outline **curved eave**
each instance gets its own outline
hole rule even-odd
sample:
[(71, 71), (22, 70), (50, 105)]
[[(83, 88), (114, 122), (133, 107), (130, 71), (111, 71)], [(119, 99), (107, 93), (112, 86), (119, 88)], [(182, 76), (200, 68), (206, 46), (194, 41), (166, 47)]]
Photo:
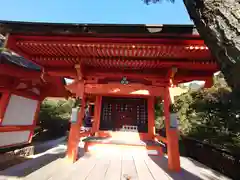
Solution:
[(30, 61), (20, 56), (15, 53), (8, 51), (2, 51), (4, 52), (0, 52), (0, 64), (3, 63), (11, 64), (19, 67), (24, 68), (28, 70), (39, 71), (41, 70), (41, 67), (36, 65)]

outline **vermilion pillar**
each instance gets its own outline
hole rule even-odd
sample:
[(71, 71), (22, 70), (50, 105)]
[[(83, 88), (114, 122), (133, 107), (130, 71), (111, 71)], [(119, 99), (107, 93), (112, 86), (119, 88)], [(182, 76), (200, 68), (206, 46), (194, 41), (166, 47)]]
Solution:
[[(35, 127), (36, 126), (40, 111), (42, 100), (39, 100), (38, 102), (37, 109), (36, 109), (33, 121), (33, 126)], [(31, 131), (28, 142), (31, 143), (32, 142), (32, 138), (34, 134), (34, 129), (32, 130)]]
[(78, 156), (78, 145), (80, 140), (79, 137), (80, 132), (80, 128), (82, 125), (82, 123), (84, 116), (86, 101), (85, 94), (83, 94), (81, 103), (81, 107), (78, 113), (77, 121), (76, 123), (72, 123), (70, 129), (68, 141), (67, 156), (67, 157), (71, 162), (75, 162), (77, 160)]
[(154, 110), (155, 112), (154, 103), (154, 97), (149, 97), (148, 100), (148, 133), (152, 139), (153, 137), (154, 139), (155, 131), (155, 114)]
[(96, 112), (96, 116), (94, 117), (96, 121), (96, 129), (94, 130), (99, 131), (100, 125), (101, 111), (102, 100), (102, 96), (98, 95), (96, 98), (97, 106), (95, 108), (97, 109), (94, 109), (98, 112)]
[(97, 130), (97, 124), (98, 110), (99, 103), (98, 100), (98, 96), (96, 96), (94, 106), (94, 113), (93, 122), (92, 129), (92, 133), (95, 133)]
[(180, 171), (180, 160), (178, 136), (178, 131), (177, 127), (171, 127), (170, 118), (170, 96), (169, 89), (170, 88), (166, 87), (164, 93), (164, 108), (165, 122), (166, 130), (167, 142), (167, 146), (168, 152), (167, 150), (168, 156), (168, 166), (170, 170), (176, 171)]
[(5, 92), (3, 93), (2, 94), (2, 95), (0, 99), (0, 126), (2, 122), (7, 108), (8, 104), (11, 94), (6, 92)]

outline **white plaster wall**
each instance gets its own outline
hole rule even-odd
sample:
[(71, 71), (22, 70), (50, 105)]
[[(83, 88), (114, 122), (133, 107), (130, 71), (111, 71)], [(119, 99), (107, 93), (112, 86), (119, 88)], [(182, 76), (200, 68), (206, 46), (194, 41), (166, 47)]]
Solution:
[(29, 134), (30, 136), (30, 131), (16, 131), (14, 132), (1, 132), (0, 135), (0, 147), (4, 146), (13, 145), (15, 144), (28, 142)]
[(33, 123), (34, 118), (38, 103), (38, 101), (15, 95), (12, 95), (10, 99), (9, 103), (6, 110), (2, 124), (2, 126), (11, 125), (32, 125)]

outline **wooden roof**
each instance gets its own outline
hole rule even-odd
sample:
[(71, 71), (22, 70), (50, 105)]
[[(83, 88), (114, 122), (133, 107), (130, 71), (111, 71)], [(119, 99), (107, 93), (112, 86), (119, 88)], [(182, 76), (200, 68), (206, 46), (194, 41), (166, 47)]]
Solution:
[(9, 64), (17, 66), (24, 68), (28, 69), (26, 70), (40, 71), (41, 69), (41, 67), (24, 58), (13, 52), (9, 51), (5, 50), (7, 51), (4, 51), (0, 52), (0, 64)]
[(75, 64), (81, 64), (83, 70), (87, 72), (94, 71), (99, 71), (118, 72), (135, 70), (135, 72), (142, 72), (158, 74), (164, 74), (171, 67), (178, 67), (180, 73), (185, 76), (198, 73), (199, 76), (212, 74), (218, 70), (218, 67), (210, 52), (197, 32), (194, 26), (188, 25), (122, 25), (100, 24), (60, 24), (17, 22), (0, 22), (0, 30), (4, 33), (10, 33), (8, 47), (12, 50), (31, 60), (33, 62), (47, 69), (56, 69), (73, 70)]
[[(64, 79), (60, 77), (42, 77), (41, 68), (42, 67), (38, 66), (30, 61), (8, 50), (3, 50), (5, 51), (0, 52), (0, 80), (1, 78), (0, 86), (0, 90), (12, 88), (13, 92), (17, 91), (20, 92), (18, 91), (29, 93), (33, 93), (31, 88), (36, 88), (37, 90), (41, 90), (41, 93), (45, 93), (46, 96), (62, 97), (66, 97), (68, 94), (64, 87), (65, 83)], [(21, 90), (20, 84), (24, 84), (23, 88)], [(34, 95), (38, 95), (40, 94), (36, 94)], [(17, 88), (20, 87), (19, 89)]]
[[(143, 24), (93, 24), (61, 23), (43, 23), (29, 22), (7, 21), (0, 21), (0, 29), (1, 33), (5, 34), (10, 32), (11, 33), (32, 34), (57, 35), (55, 34), (61, 35), (59, 34), (66, 35), (71, 35), (88, 34), (88, 36), (95, 36), (96, 34), (107, 35), (112, 34), (124, 36), (135, 36), (143, 35), (151, 37), (154, 33), (154, 35), (168, 34), (169, 36), (176, 35), (198, 35), (196, 28), (192, 25), (170, 25), (164, 24), (166, 25), (158, 24), (153, 25)], [(182, 36), (177, 36), (180, 38)], [(198, 36), (194, 38), (199, 38)]]

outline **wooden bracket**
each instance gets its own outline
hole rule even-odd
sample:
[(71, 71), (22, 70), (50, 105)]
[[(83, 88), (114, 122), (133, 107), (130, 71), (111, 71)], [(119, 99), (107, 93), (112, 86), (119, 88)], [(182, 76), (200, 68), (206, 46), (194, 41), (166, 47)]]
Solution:
[(170, 67), (172, 68), (168, 71), (167, 76), (168, 80), (169, 78), (169, 82), (170, 84), (168, 85), (173, 86), (174, 84), (174, 78), (178, 70), (178, 68), (176, 67)]
[(205, 82), (204, 88), (211, 88), (213, 85), (213, 79), (214, 78), (210, 77), (206, 79)]
[(77, 72), (77, 78), (78, 80), (82, 80), (83, 79), (82, 66), (80, 63), (78, 64), (77, 65), (76, 63), (75, 68)]

